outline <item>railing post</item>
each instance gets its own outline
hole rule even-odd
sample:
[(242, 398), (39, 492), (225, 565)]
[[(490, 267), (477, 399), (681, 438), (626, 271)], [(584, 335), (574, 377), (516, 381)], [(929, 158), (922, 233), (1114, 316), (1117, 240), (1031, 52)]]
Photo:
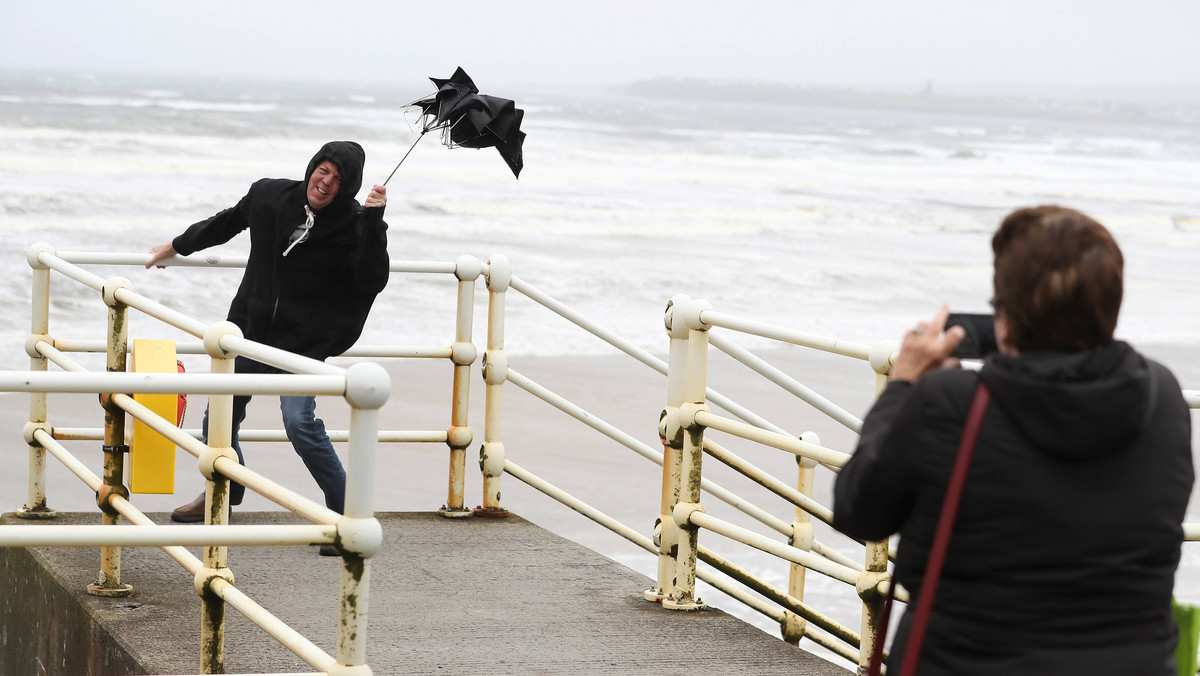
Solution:
[(683, 430), (680, 423), (679, 410), (684, 401), (684, 387), (687, 373), (688, 331), (685, 322), (673, 322), (674, 307), (676, 303), (685, 304), (691, 299), (684, 295), (678, 295), (669, 300), (663, 318), (669, 341), (666, 405), (660, 415), (659, 434), (664, 449), (661, 493), (660, 514), (655, 523), (654, 538), (659, 549), (656, 585), (642, 594), (649, 601), (662, 602), (672, 591), (678, 553), (677, 541), (679, 530), (673, 521), (673, 509), (679, 501), (682, 471)]
[(371, 674), (366, 664), (366, 655), (369, 601), (370, 559), (382, 545), (382, 529), (373, 512), (373, 496), (375, 457), (377, 446), (379, 411), (390, 395), (390, 379), (383, 367), (368, 361), (352, 365), (346, 372), (346, 400), (351, 406), (346, 487), (345, 515), (338, 521), (338, 543), (343, 555), (340, 593), (337, 650), (337, 674)]
[(482, 369), (485, 382), (485, 425), (484, 442), (480, 450), (480, 467), (483, 474), (483, 504), (474, 511), (479, 516), (507, 516), (508, 511), (500, 506), (500, 479), (503, 474), (505, 462), (505, 451), (502, 441), (502, 387), (507, 377), (507, 357), (504, 351), (505, 294), (511, 282), (511, 267), (507, 258), (502, 255), (494, 255), (488, 261), (487, 285), (489, 293), (487, 343)]
[(455, 341), (452, 348), (452, 358), (454, 372), (451, 423), (447, 430), (447, 443), (450, 449), (448, 492), (447, 502), (438, 510), (442, 516), (450, 518), (472, 517), (473, 512), (465, 508), (464, 494), (466, 449), (472, 443), (472, 434), (468, 424), (470, 371), (478, 353), (472, 342), (475, 281), (481, 273), (482, 266), (479, 260), (471, 256), (461, 256), (456, 262), (455, 274), (458, 280), (458, 297)]
[[(40, 243), (33, 246), (28, 250), (27, 259), (32, 270), (31, 317), (31, 332), (26, 343), (26, 351), (30, 358), (30, 371), (48, 371), (48, 360), (35, 349), (39, 340), (49, 341), (49, 316), (50, 268), (37, 259), (42, 252), (53, 254), (53, 250), (48, 244)], [(28, 452), (28, 470), (29, 478), (26, 504), (17, 512), (17, 516), (27, 519), (46, 519), (56, 517), (56, 511), (48, 507), (45, 491), (46, 450), (29, 435)], [(45, 425), (47, 417), (47, 395), (43, 392), (29, 394), (29, 427)]]
[[(205, 524), (224, 525), (229, 524), (229, 504), (230, 480), (215, 469), (217, 459), (223, 457), (236, 461), (236, 455), (232, 448), (233, 395), (222, 394), (209, 396), (207, 416), (207, 432), (208, 450), (199, 458), (199, 470), (206, 478), (206, 501)], [(204, 567), (197, 575), (196, 587), (202, 598), (201, 633), (201, 674), (224, 673), (225, 606), (223, 599), (211, 589), (211, 580), (218, 577), (233, 582), (233, 577), (228, 567), (228, 548), (224, 546), (204, 546)], [(220, 345), (222, 335), (241, 335), (240, 329), (229, 322), (217, 322), (209, 327), (204, 336), (205, 348), (211, 359), (210, 372), (216, 374), (231, 374), (235, 372), (235, 355), (226, 352)]]
[[(791, 536), (788, 542), (794, 547), (811, 552), (814, 538), (811, 514), (797, 506), (795, 510)], [(817, 461), (797, 455), (796, 459), (798, 466), (797, 491), (808, 497), (812, 497), (815, 471)], [(804, 636), (807, 620), (787, 609), (781, 629), (784, 640), (796, 646)], [(792, 563), (790, 567), (788, 594), (803, 602), (806, 568), (800, 564)], [(801, 434), (800, 439), (805, 442), (821, 445), (817, 433), (809, 431)]]
[[(100, 395), (105, 414), (103, 485), (97, 493), (97, 502), (101, 512), (102, 525), (116, 525), (120, 523), (120, 516), (111, 503), (112, 496), (117, 495), (128, 498), (128, 489), (123, 485), (125, 453), (129, 450), (125, 442), (125, 412), (112, 401), (112, 393), (105, 393)], [(103, 298), (108, 307), (107, 371), (121, 373), (126, 371), (128, 345), (127, 307), (114, 297), (118, 288), (131, 288), (129, 281), (121, 278), (111, 278), (104, 283)], [(121, 547), (104, 545), (101, 550), (101, 563), (97, 581), (87, 587), (88, 594), (109, 597), (122, 597), (132, 593), (132, 586), (121, 582)]]
[(704, 310), (712, 308), (707, 302), (690, 300), (673, 303), (670, 320), (672, 327), (677, 322), (684, 322), (688, 331), (683, 402), (679, 411), (680, 423), (683, 431), (679, 499), (672, 511), (675, 526), (679, 527), (675, 573), (671, 594), (661, 602), (664, 608), (675, 610), (702, 610), (706, 605), (695, 595), (696, 566), (698, 547), (698, 528), (690, 522), (691, 513), (704, 510), (700, 504), (701, 489), (704, 428), (695, 421), (696, 414), (706, 410), (706, 381), (708, 346), (708, 326), (703, 323), (701, 315)]
[[(863, 604), (858, 666), (858, 675), (866, 674), (876, 641), (885, 641), (887, 637), (878, 635), (879, 624), (882, 618), (883, 597), (879, 590), (879, 581), (890, 581), (888, 570), (888, 541), (866, 542), (864, 571), (856, 587)], [(876, 374), (875, 383), (875, 392), (877, 398), (887, 385), (890, 372), (892, 355), (898, 347), (897, 342), (888, 340), (874, 344), (870, 349), (869, 362)]]
[(866, 550), (864, 572), (857, 587), (863, 606), (859, 652), (858, 671), (859, 676), (867, 673), (870, 659), (877, 641), (886, 641), (886, 636), (879, 635), (878, 631), (882, 617), (882, 612), (884, 601), (883, 596), (879, 591), (878, 581), (891, 579), (887, 571), (888, 556), (888, 541), (865, 542)]

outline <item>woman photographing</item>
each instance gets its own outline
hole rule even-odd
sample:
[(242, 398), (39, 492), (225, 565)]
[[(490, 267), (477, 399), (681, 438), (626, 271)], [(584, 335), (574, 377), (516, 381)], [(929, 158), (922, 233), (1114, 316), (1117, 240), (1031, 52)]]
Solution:
[[(1085, 675), (1173, 676), (1177, 632), (1171, 613), (1172, 590), (1183, 537), (1182, 523), (1193, 482), (1190, 414), (1173, 374), (1113, 337), (1123, 293), (1123, 256), (1105, 227), (1080, 212), (1053, 205), (1019, 210), (1006, 217), (993, 238), (995, 327), (998, 352), (987, 356), (981, 371), (943, 368), (964, 334), (959, 326), (945, 330), (946, 308), (905, 334), (885, 389), (866, 418), (856, 452), (836, 479), (834, 526), (853, 537), (875, 541), (900, 533), (895, 579), (910, 592), (914, 609), (921, 598), (923, 575), (973, 397), (982, 383), (990, 390), (932, 604), (915, 673), (922, 675)], [(911, 611), (901, 619), (888, 663), (894, 674), (900, 671), (912, 624)]]

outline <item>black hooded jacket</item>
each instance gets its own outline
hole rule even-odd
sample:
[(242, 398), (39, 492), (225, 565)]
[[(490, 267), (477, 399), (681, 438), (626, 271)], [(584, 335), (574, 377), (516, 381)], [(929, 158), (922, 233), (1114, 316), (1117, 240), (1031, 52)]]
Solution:
[[(303, 181), (264, 178), (254, 183), (238, 204), (192, 226), (172, 241), (177, 254), (186, 255), (228, 241), (245, 229), (250, 229), (250, 251), (246, 269), (227, 318), (241, 328), (246, 338), (320, 360), (345, 352), (359, 337), (374, 299), (389, 280), (389, 265), (383, 207), (364, 208), (354, 199), (361, 186), (365, 154), (357, 142), (328, 142), (310, 161)], [(336, 164), (341, 176), (339, 191), (331, 203), (315, 213), (314, 224), (307, 238), (283, 255), (293, 231), (306, 221), (307, 184), (316, 167), (326, 159)]]
[[(876, 540), (901, 533), (895, 576), (916, 600), (968, 408), (981, 377), (994, 395), (983, 421), (933, 607), (918, 674), (1038, 675), (1105, 674), (1168, 676), (1174, 673), (1173, 650), (1176, 638), (1170, 603), (1183, 535), (1182, 524), (1193, 482), (1190, 415), (1177, 381), (1165, 367), (1144, 358), (1125, 343), (1117, 342), (1087, 352), (991, 356), (980, 371), (939, 371), (911, 383), (891, 382), (866, 417), (858, 447), (835, 481), (834, 527), (857, 538)], [(911, 618), (906, 613), (892, 646), (890, 665), (900, 664)]]

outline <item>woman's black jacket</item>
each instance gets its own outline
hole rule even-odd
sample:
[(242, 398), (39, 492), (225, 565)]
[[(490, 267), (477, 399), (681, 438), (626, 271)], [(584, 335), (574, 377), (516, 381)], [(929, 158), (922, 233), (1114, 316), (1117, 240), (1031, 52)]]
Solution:
[[(916, 598), (970, 400), (980, 378), (988, 383), (994, 399), (986, 412), (935, 600), (918, 673), (927, 676), (942, 674), (1090, 674), (1171, 675), (1176, 637), (1170, 603), (1183, 535), (1181, 526), (1193, 483), (1190, 414), (1174, 375), (1119, 341), (1087, 352), (992, 356), (980, 372), (941, 370), (912, 383), (890, 382), (864, 421), (860, 444), (835, 483), (834, 527), (854, 537), (876, 540), (900, 533), (896, 578)], [(900, 625), (889, 664), (898, 665), (908, 631), (907, 615)]]

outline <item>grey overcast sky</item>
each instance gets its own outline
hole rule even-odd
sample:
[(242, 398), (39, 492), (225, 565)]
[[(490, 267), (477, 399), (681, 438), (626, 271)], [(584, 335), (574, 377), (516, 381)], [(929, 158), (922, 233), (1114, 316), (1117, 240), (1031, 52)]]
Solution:
[(258, 2), (253, 0), (188, 2), (159, 0), (0, 0), (0, 68), (41, 68), (88, 72), (116, 71), (345, 81), (350, 84), (447, 75), (461, 64), (480, 82), (516, 84), (619, 84), (650, 77), (717, 78), (856, 87), (993, 84), (1112, 86), (1168, 86), (1200, 83), (1200, 0), (826, 0), (745, 0), (738, 2), (712, 0), (522, 0), (421, 2), (372, 0)]

